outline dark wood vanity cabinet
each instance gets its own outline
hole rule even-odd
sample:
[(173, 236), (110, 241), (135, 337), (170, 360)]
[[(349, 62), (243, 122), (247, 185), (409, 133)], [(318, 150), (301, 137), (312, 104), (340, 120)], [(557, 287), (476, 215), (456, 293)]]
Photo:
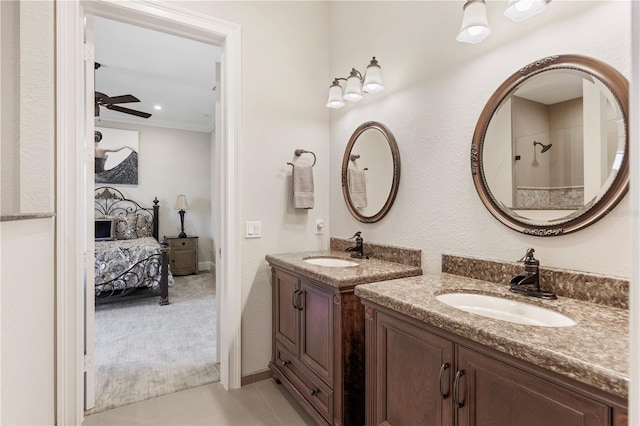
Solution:
[(366, 376), (367, 396), (366, 425), (452, 425), (467, 426), (482, 425), (511, 426), (614, 425), (614, 417), (625, 416), (624, 404), (615, 404), (607, 397), (601, 398), (589, 391), (582, 392), (574, 385), (563, 386), (563, 379), (548, 373), (538, 375), (520, 361), (506, 355), (497, 355), (477, 344), (467, 345), (455, 336), (386, 309), (367, 305), (365, 312), (367, 372)]
[[(378, 314), (374, 328), (367, 322), (367, 373), (366, 378), (368, 398), (367, 409), (367, 424), (404, 425), (449, 425), (453, 424), (450, 394), (452, 365), (454, 345), (449, 341), (417, 327), (410, 326), (396, 318)], [(441, 398), (441, 392), (446, 393), (448, 399)], [(433, 384), (442, 384), (434, 388)]]
[(462, 407), (453, 400), (457, 416), (457, 424), (468, 426), (485, 424), (498, 425), (580, 425), (588, 426), (611, 425), (609, 407), (605, 404), (584, 396), (514, 367), (462, 346), (456, 346), (457, 358), (457, 371), (465, 374), (458, 378), (458, 398)]
[(305, 409), (319, 424), (338, 425), (364, 425), (364, 309), (359, 299), (353, 293), (353, 288), (340, 289), (276, 268), (272, 268), (273, 310), (273, 349), (270, 367), (276, 380), (283, 384)]

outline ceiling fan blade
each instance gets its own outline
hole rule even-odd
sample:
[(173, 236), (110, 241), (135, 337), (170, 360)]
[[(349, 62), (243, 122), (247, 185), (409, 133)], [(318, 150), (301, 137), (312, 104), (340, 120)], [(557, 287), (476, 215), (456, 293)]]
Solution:
[(101, 92), (96, 92), (98, 91), (94, 92), (94, 96), (97, 103), (98, 100), (102, 101), (104, 99), (109, 99), (109, 97), (105, 94)]
[(151, 117), (152, 114), (147, 113), (127, 108), (122, 107), (115, 105), (107, 104), (109, 105), (103, 105), (108, 109), (120, 112), (138, 116), (143, 118), (147, 118)]
[(121, 96), (110, 97), (106, 98), (105, 103), (118, 104), (123, 103), (140, 102), (140, 100), (134, 96), (129, 94), (125, 95), (121, 95)]

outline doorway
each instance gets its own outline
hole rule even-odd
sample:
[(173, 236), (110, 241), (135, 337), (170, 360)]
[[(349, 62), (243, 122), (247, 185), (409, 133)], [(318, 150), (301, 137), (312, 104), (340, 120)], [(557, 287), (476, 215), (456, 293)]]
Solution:
[(218, 45), (222, 48), (220, 118), (217, 132), (215, 182), (218, 199), (215, 203), (216, 249), (216, 280), (218, 284), (218, 326), (220, 374), (221, 382), (227, 390), (240, 387), (240, 340), (241, 287), (226, 284), (239, 281), (239, 252), (237, 183), (240, 97), (240, 27), (234, 24), (187, 11), (173, 6), (136, 1), (112, 3), (102, 2), (62, 2), (57, 9), (57, 60), (58, 122), (57, 139), (61, 141), (58, 153), (57, 210), (66, 214), (57, 224), (58, 275), (56, 367), (57, 383), (57, 423), (62, 424), (80, 423), (83, 411), (83, 395), (85, 368), (90, 372), (93, 360), (84, 353), (84, 299), (82, 286), (84, 265), (82, 228), (78, 225), (84, 218), (86, 209), (82, 201), (82, 189), (77, 186), (82, 180), (83, 169), (78, 160), (84, 157), (81, 145), (65, 142), (86, 139), (83, 64), (85, 51), (77, 47), (82, 45), (84, 14), (101, 16)]

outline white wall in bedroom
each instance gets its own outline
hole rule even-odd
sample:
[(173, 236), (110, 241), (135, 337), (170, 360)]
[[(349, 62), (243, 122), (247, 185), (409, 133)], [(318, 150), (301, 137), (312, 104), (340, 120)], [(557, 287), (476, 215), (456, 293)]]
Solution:
[(214, 261), (214, 231), (211, 227), (212, 220), (211, 201), (214, 196), (211, 184), (211, 133), (206, 133), (133, 124), (102, 121), (96, 121), (96, 127), (114, 128), (139, 131), (139, 156), (138, 185), (103, 185), (116, 187), (128, 198), (132, 198), (146, 207), (151, 207), (154, 197), (158, 198), (160, 206), (160, 236), (177, 236), (180, 232), (180, 220), (178, 212), (174, 208), (177, 195), (185, 194), (190, 208), (185, 215), (185, 233), (189, 236), (199, 236), (198, 255), (201, 268), (211, 266)]

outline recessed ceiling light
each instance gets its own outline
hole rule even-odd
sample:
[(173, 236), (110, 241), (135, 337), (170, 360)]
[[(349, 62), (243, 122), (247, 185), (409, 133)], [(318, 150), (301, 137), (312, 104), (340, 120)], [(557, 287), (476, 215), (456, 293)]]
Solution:
[(161, 110), (162, 108), (162, 106), (160, 105), (155, 105), (154, 108), (156, 110)]

